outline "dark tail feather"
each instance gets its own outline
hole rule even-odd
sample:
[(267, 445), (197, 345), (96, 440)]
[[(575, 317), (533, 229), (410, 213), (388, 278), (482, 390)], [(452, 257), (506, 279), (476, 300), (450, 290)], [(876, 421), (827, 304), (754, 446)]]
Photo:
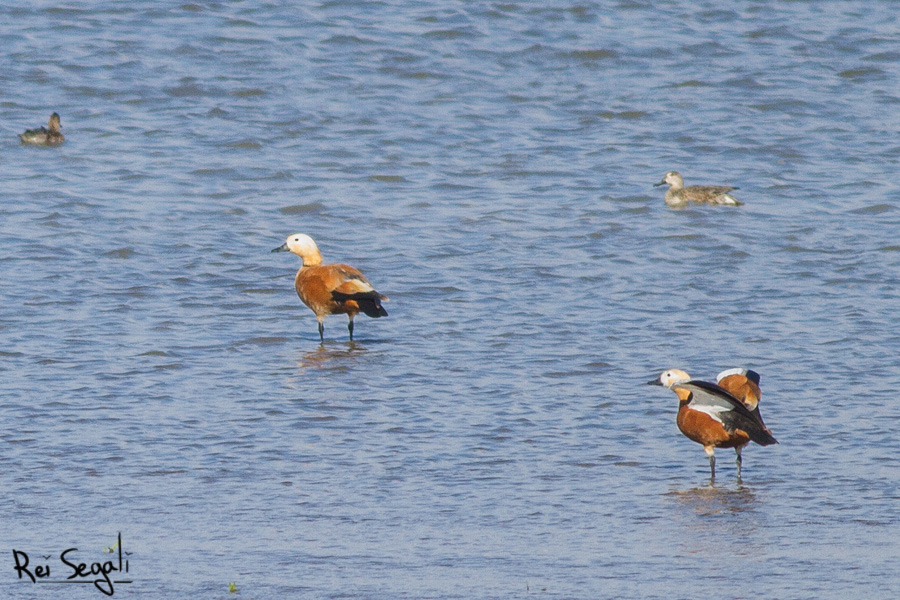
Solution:
[(765, 446), (778, 443), (776, 439), (772, 436), (768, 429), (762, 429), (761, 431), (757, 432), (752, 436), (752, 440), (757, 443), (761, 445)]
[(335, 301), (340, 302), (351, 300), (356, 302), (363, 313), (370, 317), (377, 318), (389, 315), (381, 304), (381, 295), (374, 291), (349, 294), (336, 291), (332, 291), (332, 296)]

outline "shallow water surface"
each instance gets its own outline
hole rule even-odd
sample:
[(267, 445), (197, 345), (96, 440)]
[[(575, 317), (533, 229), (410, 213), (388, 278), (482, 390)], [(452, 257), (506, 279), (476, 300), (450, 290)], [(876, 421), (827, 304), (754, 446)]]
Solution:
[[(223, 598), (234, 581), (242, 598), (698, 598), (896, 598), (900, 592), (897, 366), (898, 208), (898, 18), (893, 6), (855, 3), (739, 2), (729, 8), (678, 1), (563, 4), (413, 4), (388, 1), (359, 4), (338, 1), (294, 6), (253, 2), (159, 5), (145, 2), (2, 7), (0, 166), (5, 192), (0, 212), (0, 551), (6, 553), (0, 593), (3, 598), (99, 598), (93, 585), (33, 584), (17, 579), (10, 550), (50, 556), (53, 578), (69, 575), (57, 554), (74, 546), (83, 562), (109, 560), (102, 551), (121, 531), (132, 583), (116, 585), (116, 597)], [(762, 373), (762, 412), (780, 445), (745, 450), (743, 483), (736, 483), (732, 451), (719, 450), (718, 479), (710, 486), (706, 456), (675, 428), (676, 397), (644, 382), (673, 366), (705, 380), (734, 365)], [(269, 252), (294, 231), (312, 235), (327, 261), (357, 265), (389, 299), (387, 319), (358, 318), (352, 344), (342, 316), (327, 318), (321, 346), (314, 317), (291, 289), (298, 258)], [(654, 183), (674, 168), (691, 184), (736, 184), (743, 207), (666, 208)], [(16, 133), (41, 124), (58, 110), (67, 143), (52, 149), (20, 146)]]

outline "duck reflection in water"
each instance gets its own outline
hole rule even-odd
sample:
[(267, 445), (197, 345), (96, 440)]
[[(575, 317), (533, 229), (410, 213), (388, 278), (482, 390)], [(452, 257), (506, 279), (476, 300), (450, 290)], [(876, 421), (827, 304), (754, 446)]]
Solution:
[(364, 345), (351, 340), (350, 342), (332, 346), (322, 344), (314, 350), (302, 353), (297, 363), (298, 367), (302, 369), (314, 368), (346, 371), (351, 369), (354, 364), (347, 359), (363, 356), (367, 351)]
[(740, 555), (754, 556), (764, 549), (765, 543), (758, 535), (758, 529), (764, 520), (759, 513), (761, 501), (752, 489), (739, 484), (726, 489), (707, 486), (683, 490), (673, 490), (665, 494), (664, 518), (675, 528), (674, 537), (682, 547), (682, 552), (687, 555), (700, 555), (720, 556), (723, 551), (723, 540), (740, 541), (728, 544), (728, 552)]
[(712, 482), (708, 485), (684, 490), (673, 490), (665, 494), (681, 504), (692, 509), (695, 514), (706, 515), (729, 513), (743, 513), (755, 510), (757, 500), (752, 489), (739, 483), (733, 488), (725, 488), (715, 487)]

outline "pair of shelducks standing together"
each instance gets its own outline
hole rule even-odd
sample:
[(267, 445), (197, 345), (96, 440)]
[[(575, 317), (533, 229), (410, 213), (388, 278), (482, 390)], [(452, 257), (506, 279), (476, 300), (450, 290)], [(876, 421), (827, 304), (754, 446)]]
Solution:
[[(684, 371), (672, 368), (650, 383), (666, 386), (678, 395), (680, 404), (676, 423), (684, 435), (703, 446), (709, 458), (711, 477), (715, 477), (715, 448), (734, 448), (737, 455), (737, 474), (740, 481), (743, 448), (752, 441), (763, 446), (778, 443), (763, 422), (758, 406), (760, 396), (759, 377), (753, 370), (735, 369), (721, 373), (716, 384), (691, 379)], [(324, 317), (333, 314), (348, 314), (349, 339), (353, 340), (354, 318), (360, 312), (376, 318), (388, 315), (381, 303), (388, 298), (379, 293), (358, 269), (344, 264), (322, 264), (322, 256), (315, 243), (308, 235), (297, 233), (288, 237), (285, 243), (271, 252), (291, 251), (301, 257), (302, 265), (295, 278), (295, 287), (299, 298), (316, 314), (320, 339), (324, 344)], [(725, 186), (704, 186), (684, 187), (681, 175), (675, 171), (667, 173), (659, 185), (670, 185), (664, 200), (669, 207), (680, 208), (692, 203), (737, 206), (741, 204), (729, 193), (736, 188)]]

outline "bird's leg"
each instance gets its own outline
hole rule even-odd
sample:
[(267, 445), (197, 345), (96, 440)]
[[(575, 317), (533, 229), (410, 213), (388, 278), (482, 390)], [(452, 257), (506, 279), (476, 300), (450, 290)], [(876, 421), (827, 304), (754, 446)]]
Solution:
[(714, 449), (711, 445), (707, 447), (704, 447), (705, 451), (709, 458), (709, 461), (711, 473), (711, 480), (715, 480), (715, 464), (716, 462), (714, 454)]
[(353, 319), (351, 318), (348, 323), (348, 327), (350, 340), (351, 342), (353, 340), (353, 336), (354, 324)]
[(741, 456), (742, 447), (735, 447), (736, 454), (737, 476), (738, 480), (741, 480), (742, 454)]
[(324, 343), (324, 325), (321, 319), (318, 323), (318, 330), (320, 335), (320, 339), (321, 343)]

